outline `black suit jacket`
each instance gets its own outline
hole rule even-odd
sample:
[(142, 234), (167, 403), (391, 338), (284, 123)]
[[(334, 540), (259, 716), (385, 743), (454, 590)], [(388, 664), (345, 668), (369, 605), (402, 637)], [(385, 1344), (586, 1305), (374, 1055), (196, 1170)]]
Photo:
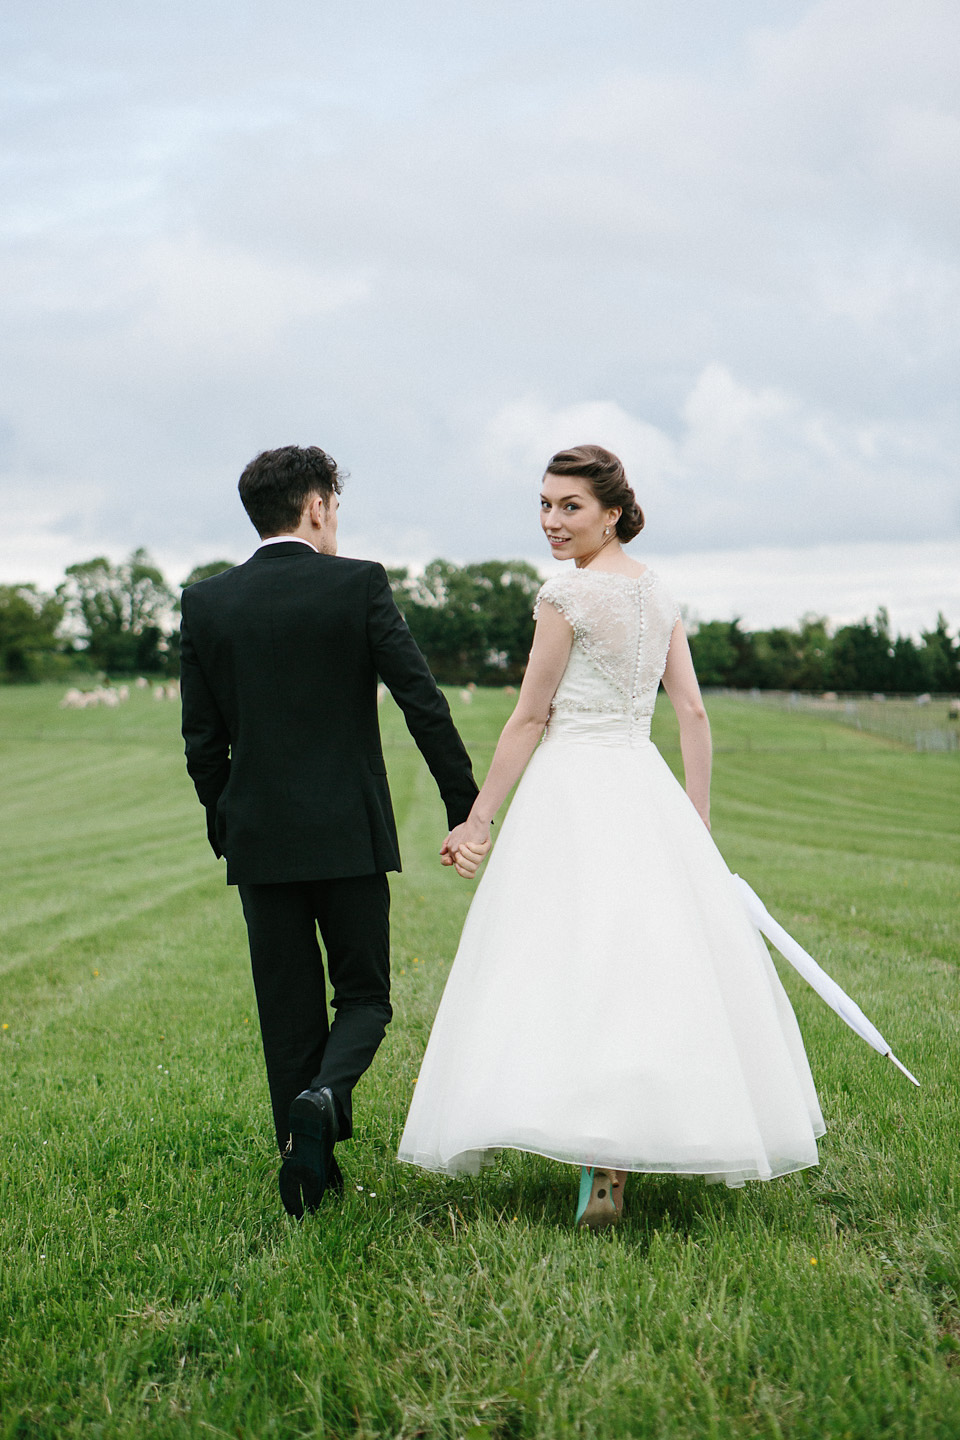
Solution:
[(295, 541), (261, 547), (247, 563), (188, 587), (182, 595), (181, 682), (187, 768), (207, 813), (209, 838), (217, 854), (227, 856), (227, 883), (271, 883), (353, 876), (400, 869), (400, 857), (380, 738), (376, 695), (378, 674), (390, 689), (438, 785), (451, 827), (465, 819), (477, 792), (468, 755), (453, 724), (448, 707), (393, 600), (385, 570), (378, 563), (321, 555)]

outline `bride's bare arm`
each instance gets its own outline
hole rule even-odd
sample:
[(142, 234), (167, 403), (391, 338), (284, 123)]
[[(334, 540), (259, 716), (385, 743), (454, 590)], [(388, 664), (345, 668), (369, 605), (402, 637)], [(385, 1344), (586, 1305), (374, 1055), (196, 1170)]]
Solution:
[(702, 701), (687, 638), (680, 620), (674, 627), (663, 678), (663, 685), (677, 715), (687, 794), (706, 825), (710, 829), (710, 787), (712, 748), (709, 721)]
[(571, 626), (550, 603), (544, 602), (540, 608), (529, 660), (515, 709), (503, 729), (488, 773), (466, 822), (451, 832), (444, 844), (444, 852), (451, 855), (461, 846), (483, 846), (488, 842), (490, 823), (525, 768), (544, 731), (549, 715), (550, 705), (568, 661), (573, 637)]

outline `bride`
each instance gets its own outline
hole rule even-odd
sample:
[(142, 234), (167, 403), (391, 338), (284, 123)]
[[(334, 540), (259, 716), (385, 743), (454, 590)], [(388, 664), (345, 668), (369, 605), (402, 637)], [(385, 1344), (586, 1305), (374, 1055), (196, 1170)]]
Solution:
[[(643, 516), (617, 456), (587, 444), (556, 454), (547, 467), (540, 494), (541, 524), (554, 557), (574, 563), (538, 592), (534, 644), (516, 707), (503, 730), (487, 777), (468, 819), (446, 838), (443, 859), (470, 876), (490, 845), (490, 825), (518, 778), (523, 776), (472, 904), (427, 1048), (400, 1147), (400, 1159), (434, 1171), (475, 1173), (506, 1147), (582, 1166), (577, 1223), (598, 1229), (619, 1219), (627, 1171), (700, 1174), (735, 1186), (817, 1164), (816, 1138), (825, 1130), (797, 1023), (771, 960), (709, 832), (710, 730), (677, 607), (655, 573), (622, 551), (643, 527)], [(650, 740), (650, 723), (661, 680), (679, 721), (686, 794)]]

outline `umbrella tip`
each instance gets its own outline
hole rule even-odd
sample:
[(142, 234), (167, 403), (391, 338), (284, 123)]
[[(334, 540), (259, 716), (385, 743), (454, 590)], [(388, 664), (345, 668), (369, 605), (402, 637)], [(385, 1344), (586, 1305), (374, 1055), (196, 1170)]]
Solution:
[(920, 1082), (899, 1060), (891, 1051), (887, 1050), (886, 1055), (892, 1062), (916, 1087), (920, 1088)]

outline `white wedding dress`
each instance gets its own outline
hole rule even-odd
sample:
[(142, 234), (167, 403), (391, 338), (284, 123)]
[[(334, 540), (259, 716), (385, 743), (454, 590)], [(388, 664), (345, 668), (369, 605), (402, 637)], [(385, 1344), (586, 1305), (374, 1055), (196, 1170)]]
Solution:
[(553, 702), (546, 734), (522, 777), (473, 901), (425, 1054), (399, 1151), (400, 1159), (433, 1171), (475, 1173), (505, 1147), (569, 1162), (638, 1171), (699, 1174), (737, 1185), (750, 1178), (767, 1179), (818, 1163), (816, 1139), (825, 1129), (797, 1023), (767, 950), (707, 829), (650, 739), (651, 718), (678, 610), (650, 570), (638, 578), (580, 569), (548, 580), (537, 598), (563, 613), (575, 632), (570, 658)]

